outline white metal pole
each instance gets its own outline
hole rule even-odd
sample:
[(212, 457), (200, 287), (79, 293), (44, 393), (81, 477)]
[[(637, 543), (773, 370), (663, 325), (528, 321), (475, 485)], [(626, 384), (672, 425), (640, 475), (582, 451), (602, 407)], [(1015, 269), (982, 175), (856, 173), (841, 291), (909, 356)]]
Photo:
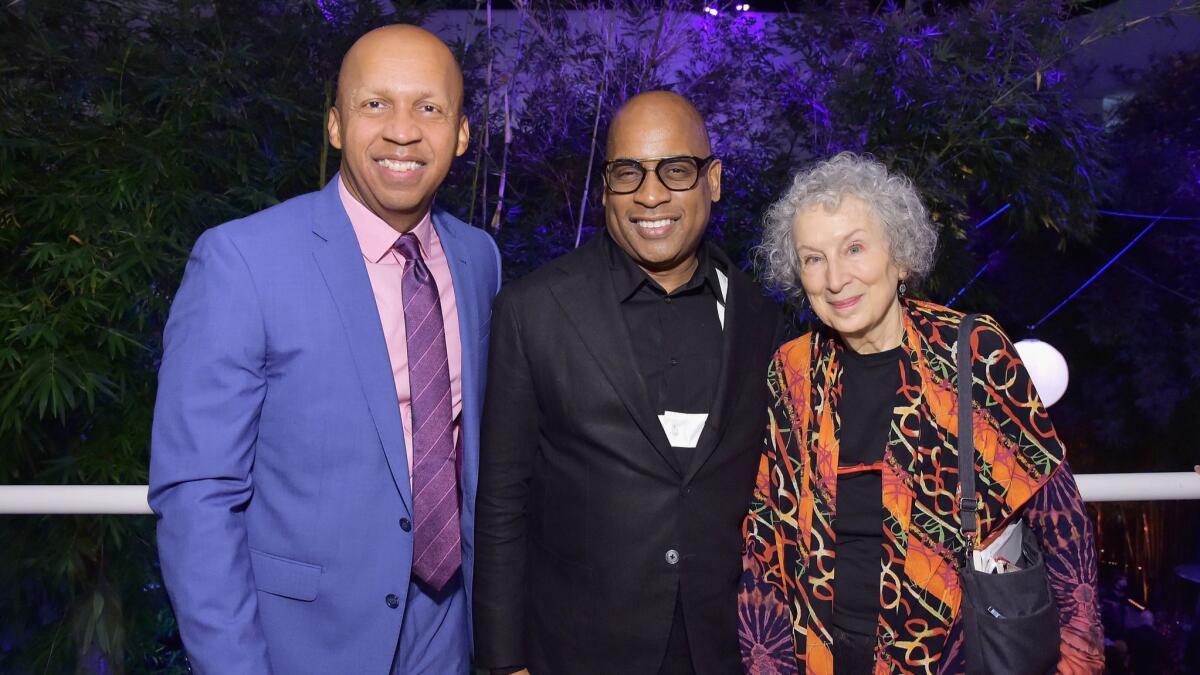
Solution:
[[(35, 514), (107, 514), (148, 515), (152, 513), (147, 503), (147, 485), (120, 486), (116, 485), (0, 485), (0, 515)], [(1075, 476), (1085, 502), (1169, 500), (1200, 500), (1200, 475), (1194, 472), (1158, 472), (1144, 473), (1081, 474)]]
[(1075, 477), (1085, 502), (1161, 500), (1189, 500), (1200, 499), (1200, 475), (1193, 471), (1182, 472), (1082, 474)]
[(152, 513), (147, 502), (148, 487), (144, 485), (0, 485), (0, 514), (115, 514), (138, 515)]

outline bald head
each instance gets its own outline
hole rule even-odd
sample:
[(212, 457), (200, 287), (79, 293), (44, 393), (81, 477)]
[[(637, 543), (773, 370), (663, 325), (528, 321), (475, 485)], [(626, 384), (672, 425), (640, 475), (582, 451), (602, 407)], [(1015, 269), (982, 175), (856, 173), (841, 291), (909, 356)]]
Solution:
[(622, 135), (646, 133), (655, 130), (669, 131), (693, 148), (693, 154), (703, 157), (711, 154), (711, 144), (703, 118), (697, 109), (685, 98), (672, 92), (657, 90), (638, 94), (624, 103), (614, 116), (609, 128), (606, 147), (608, 159), (618, 159), (613, 153)]
[(454, 112), (460, 114), (463, 100), (463, 78), (461, 69), (449, 47), (434, 34), (420, 27), (407, 24), (393, 24), (375, 29), (361, 36), (344, 55), (339, 72), (336, 105), (341, 106), (347, 95), (360, 85), (364, 74), (397, 55), (403, 55), (407, 58), (424, 62), (434, 69), (444, 72), (446, 80), (445, 85), (453, 98)]
[[(689, 280), (698, 266), (697, 252), (708, 223), (712, 204), (720, 199), (721, 161), (712, 156), (711, 144), (701, 115), (687, 99), (667, 91), (651, 91), (630, 98), (617, 112), (610, 126), (607, 140), (606, 189), (603, 198), (607, 231), (617, 245), (668, 293)], [(614, 191), (612, 175), (637, 178), (640, 172), (642, 180), (634, 187), (629, 183)]]
[(463, 113), (463, 80), (461, 71), (448, 47), (433, 34), (416, 26), (395, 24), (374, 30), (360, 38), (345, 55), (339, 75), (337, 100), (328, 115), (327, 126), (331, 145), (342, 151), (340, 178), (350, 195), (399, 232), (408, 232), (428, 213), (436, 192), (449, 170), (453, 159), (465, 153), (469, 140), (469, 124)]

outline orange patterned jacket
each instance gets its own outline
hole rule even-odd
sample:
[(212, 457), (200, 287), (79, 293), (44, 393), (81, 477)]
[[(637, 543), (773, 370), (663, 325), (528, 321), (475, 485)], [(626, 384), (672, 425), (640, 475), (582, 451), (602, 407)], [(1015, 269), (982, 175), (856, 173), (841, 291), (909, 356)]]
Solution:
[[(740, 639), (746, 672), (833, 675), (831, 627), (836, 563), (834, 534), (838, 457), (841, 341), (823, 327), (784, 345), (776, 354), (767, 377), (771, 395), (770, 420), (751, 507), (742, 529), (747, 543), (740, 601)], [(902, 375), (882, 464), (883, 536), (874, 673), (961, 673), (964, 667), (957, 621), (961, 592), (956, 566), (965, 546), (957, 510), (957, 416), (955, 346), (961, 313), (935, 304), (905, 299)], [(1060, 617), (1060, 673), (1100, 673), (1103, 668), (1103, 643), (1096, 597), (1096, 561), (1091, 526), (1065, 458), (1065, 451), (1010, 340), (991, 317), (980, 316), (971, 336), (974, 417), (981, 546), (1015, 518), (1024, 517), (1039, 538)]]

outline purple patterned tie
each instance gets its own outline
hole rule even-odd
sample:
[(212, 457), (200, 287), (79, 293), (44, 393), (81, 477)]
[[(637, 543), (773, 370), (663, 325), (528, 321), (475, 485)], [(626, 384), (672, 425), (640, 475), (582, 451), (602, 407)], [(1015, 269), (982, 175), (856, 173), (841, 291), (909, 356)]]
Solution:
[(461, 564), (459, 503), (457, 490), (451, 392), (447, 346), (437, 285), (421, 255), (417, 238), (412, 232), (401, 235), (394, 248), (407, 260), (402, 280), (402, 290), (408, 354), (412, 421), (413, 491), (414, 524), (413, 573), (435, 591), (441, 589)]

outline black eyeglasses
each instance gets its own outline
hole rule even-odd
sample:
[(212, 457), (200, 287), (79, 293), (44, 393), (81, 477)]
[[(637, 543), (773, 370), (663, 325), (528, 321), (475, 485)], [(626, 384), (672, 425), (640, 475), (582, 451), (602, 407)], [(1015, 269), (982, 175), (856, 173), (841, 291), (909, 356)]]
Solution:
[(606, 188), (614, 194), (630, 194), (636, 192), (642, 185), (649, 170), (643, 163), (658, 161), (653, 169), (659, 180), (668, 190), (680, 192), (691, 190), (698, 184), (702, 170), (715, 157), (711, 155), (704, 158), (692, 156), (674, 156), (639, 160), (621, 159), (605, 162), (603, 166), (603, 177)]

